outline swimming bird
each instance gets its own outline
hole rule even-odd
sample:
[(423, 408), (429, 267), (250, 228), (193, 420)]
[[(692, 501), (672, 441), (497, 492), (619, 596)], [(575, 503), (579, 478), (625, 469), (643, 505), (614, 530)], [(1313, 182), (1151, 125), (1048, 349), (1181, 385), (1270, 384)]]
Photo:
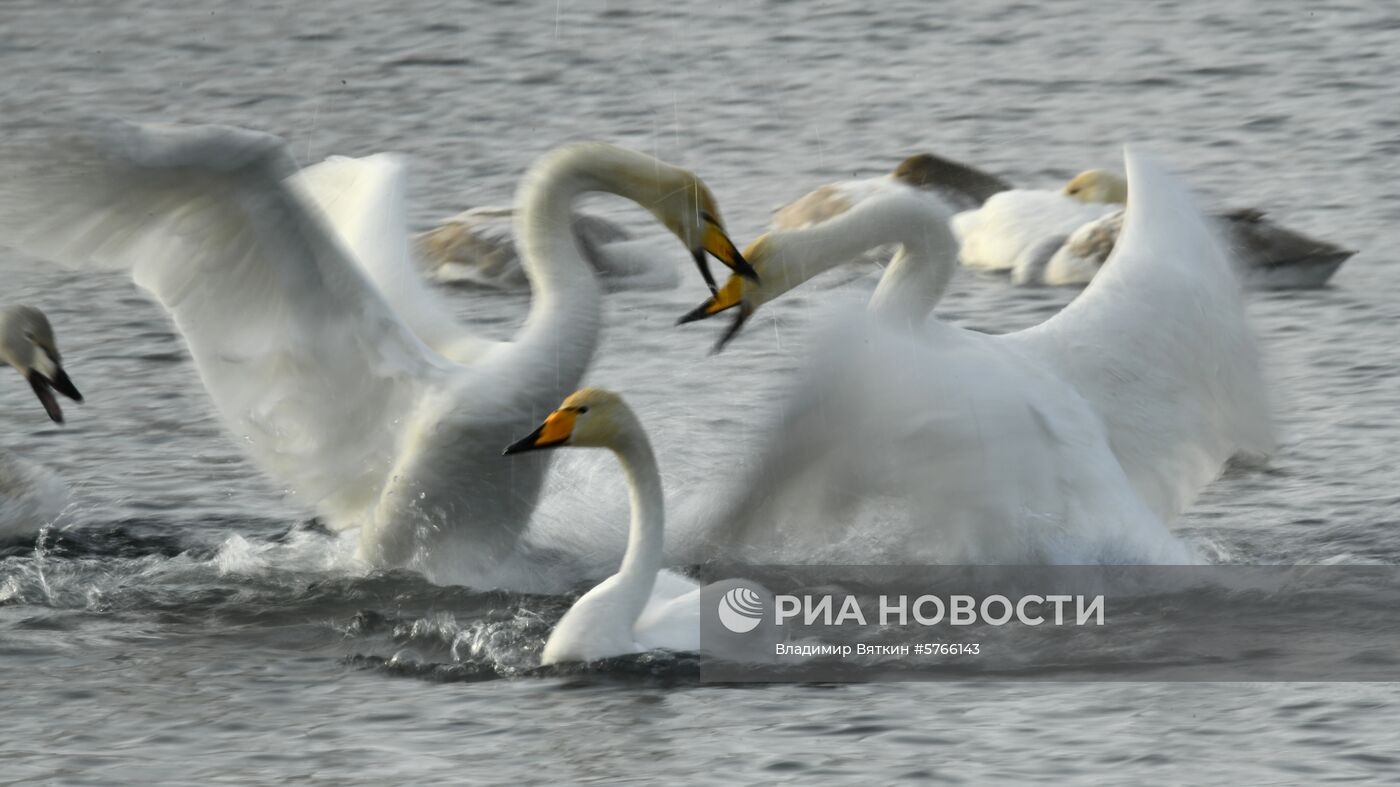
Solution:
[[(54, 391), (79, 403), (84, 399), (64, 370), (51, 324), (43, 312), (33, 307), (21, 305), (0, 309), (0, 361), (12, 367), (26, 379), (52, 421), (61, 424), (65, 419)], [(23, 461), (8, 451), (0, 450), (0, 538), (29, 534), (56, 518), (67, 502), (67, 489), (61, 480), (48, 470)]]
[(693, 652), (701, 650), (701, 590), (719, 594), (741, 582), (733, 579), (704, 587), (688, 577), (662, 569), (665, 517), (662, 482), (650, 441), (639, 419), (618, 394), (599, 388), (584, 388), (570, 395), (536, 430), (505, 448), (505, 455), (563, 447), (592, 447), (609, 449), (616, 455), (626, 475), (630, 493), (631, 517), (627, 546), (619, 570), (580, 597), (557, 624), (542, 653), (543, 665), (575, 661), (589, 661), (658, 649)]
[[(1251, 289), (1315, 288), (1323, 286), (1337, 270), (1355, 252), (1270, 222), (1260, 210), (1248, 208), (1214, 212), (1210, 218), (1235, 262), (1244, 285)], [(1124, 213), (1122, 207), (1128, 199), (1127, 183), (1115, 173), (1104, 170), (1091, 170), (1078, 174), (1063, 189), (1064, 196), (1088, 204), (1119, 206), (1077, 228), (1061, 240), (1054, 232), (1043, 232), (1041, 245), (1026, 258), (1017, 260), (1012, 275), (1016, 284), (1081, 285), (1090, 281), (1107, 259), (1122, 228)]]
[(576, 387), (596, 351), (603, 315), (596, 276), (578, 253), (571, 227), (574, 201), (588, 192), (610, 192), (635, 201), (655, 215), (699, 260), (708, 249), (729, 266), (748, 270), (723, 231), (717, 202), (698, 176), (645, 155), (603, 143), (570, 144), (543, 155), (524, 175), (517, 200), (521, 253), (535, 293), (524, 325), (510, 342), (485, 341), (453, 321), (411, 268), (402, 168), (395, 157), (337, 160), (288, 184), (296, 170), (283, 140), (269, 135), (221, 126), (165, 127), (118, 123), (74, 140), (26, 146), (4, 158), (17, 168), (0, 180), (0, 240), (51, 259), (124, 268), (168, 310), (187, 345), (206, 391), (235, 440), (270, 477), (317, 511), (336, 530), (359, 529), (359, 555), (379, 566), (413, 566), (435, 577), (481, 586), (520, 583), (521, 539), (547, 467), (537, 456), (501, 462), (500, 447)]
[(827, 268), (847, 262), (865, 248), (892, 242), (902, 244), (870, 302), (867, 317), (824, 335), (806, 376), (790, 396), (768, 443), (715, 516), (714, 544), (790, 545), (804, 541), (831, 541), (853, 521), (847, 510), (875, 506), (884, 517), (903, 518), (911, 533), (892, 548), (901, 559), (983, 562), (1190, 562), (1191, 554), (1166, 528), (1234, 454), (1265, 455), (1273, 448), (1267, 398), (1234, 272), (1186, 189), (1139, 153), (1125, 154), (1132, 194), (1122, 237), (1102, 271), (1073, 303), (1041, 325), (1006, 335), (987, 335), (926, 318), (954, 274), (957, 243), (947, 226), (948, 211), (895, 195), (871, 201), (817, 228), (763, 235), (745, 253), (762, 278), (755, 285), (732, 278), (686, 320), (737, 310), (729, 338), (757, 308)]
[(979, 208), (958, 213), (951, 218), (951, 226), (960, 244), (959, 260), (967, 267), (987, 271), (1009, 271), (1016, 283), (1031, 283), (1031, 272), (1040, 269), (1070, 235), (1081, 227), (1117, 210), (1114, 205), (1080, 202), (1058, 191), (1014, 189), (993, 195)]
[(889, 173), (875, 177), (842, 181), (822, 186), (777, 210), (770, 224), (770, 230), (794, 230), (815, 226), (843, 213), (865, 200), (895, 191), (911, 190), (941, 199), (943, 203), (963, 209), (977, 208), (993, 195), (1012, 188), (999, 178), (966, 165), (930, 153), (920, 153), (904, 159)]
[[(461, 212), (415, 238), (415, 251), (427, 277), (440, 284), (463, 284), (500, 289), (513, 289), (527, 286), (528, 282), (516, 249), (514, 230), (515, 209), (507, 207), (478, 207)], [(573, 221), (573, 230), (583, 256), (594, 269), (606, 289), (612, 291), (631, 289), (671, 289), (679, 282), (677, 268), (667, 262), (675, 250), (662, 238), (635, 238), (620, 225), (596, 215), (577, 213)]]

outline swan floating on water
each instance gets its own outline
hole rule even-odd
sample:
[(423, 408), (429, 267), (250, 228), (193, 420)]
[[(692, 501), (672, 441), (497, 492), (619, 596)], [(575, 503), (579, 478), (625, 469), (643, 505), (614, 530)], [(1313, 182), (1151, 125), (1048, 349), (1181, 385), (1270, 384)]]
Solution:
[[(52, 422), (63, 424), (64, 416), (54, 391), (77, 402), (84, 401), (81, 394), (63, 369), (61, 358), (50, 322), (40, 309), (20, 305), (0, 309), (0, 361), (12, 367), (26, 379)], [(0, 449), (0, 539), (30, 535), (58, 517), (67, 502), (68, 492), (62, 480), (46, 469), (23, 461), (9, 452)]]
[(1235, 274), (1186, 190), (1139, 153), (1125, 155), (1132, 192), (1123, 235), (1101, 272), (1072, 304), (1039, 326), (1006, 335), (988, 335), (927, 319), (955, 271), (958, 245), (947, 224), (948, 211), (900, 194), (885, 195), (814, 228), (763, 235), (745, 253), (762, 278), (754, 284), (734, 277), (683, 322), (735, 309), (736, 320), (720, 341), (729, 340), (756, 309), (819, 273), (879, 244), (902, 244), (870, 300), (869, 317), (824, 334), (807, 376), (788, 398), (768, 448), (742, 470), (742, 479), (714, 517), (713, 545), (736, 543), (790, 554), (794, 543), (837, 540), (856, 518), (855, 507), (885, 503), (881, 510), (910, 531), (889, 550), (902, 559), (945, 562), (1176, 563), (1194, 559), (1167, 527), (1234, 454), (1265, 455), (1273, 448), (1268, 403)]
[[(1012, 190), (993, 197), (981, 209), (956, 215), (953, 225), (963, 243), (962, 258), (965, 265), (992, 270), (1011, 270), (1013, 283), (1058, 286), (1087, 284), (1108, 258), (1122, 227), (1128, 194), (1127, 183), (1117, 174), (1103, 170), (1091, 170), (1078, 174), (1059, 192)], [(1286, 228), (1266, 219), (1264, 213), (1251, 208), (1212, 213), (1210, 219), (1236, 264), (1244, 286), (1254, 289), (1316, 288), (1324, 285), (1342, 264), (1355, 252)]]
[(971, 167), (932, 154), (924, 153), (905, 158), (889, 173), (877, 177), (842, 181), (823, 186), (776, 210), (769, 229), (780, 230), (796, 230), (815, 226), (843, 213), (866, 200), (894, 192), (910, 192), (927, 194), (949, 205), (967, 209), (979, 207), (993, 195), (1011, 188), (1007, 183), (994, 176)]
[[(535, 431), (504, 449), (507, 455), (566, 446), (607, 448), (615, 453), (627, 477), (631, 502), (631, 519), (627, 546), (618, 571), (581, 596), (561, 619), (546, 644), (541, 658), (544, 665), (573, 661), (589, 661), (651, 650), (699, 651), (701, 647), (701, 584), (676, 573), (662, 569), (665, 509), (661, 479), (651, 444), (638, 418), (618, 394), (603, 389), (585, 388), (569, 396)], [(721, 593), (735, 580), (708, 585), (712, 592)]]
[[(529, 286), (515, 244), (515, 210), (508, 207), (480, 207), (467, 210), (415, 238), (415, 251), (427, 277), (440, 284), (462, 284), (501, 289), (516, 289)], [(594, 215), (578, 212), (573, 219), (573, 230), (583, 256), (590, 264), (608, 291), (674, 289), (680, 278), (676, 266), (665, 264), (674, 253), (673, 244), (657, 238), (635, 238), (618, 224)]]
[(535, 293), (526, 322), (512, 342), (487, 342), (456, 323), (412, 269), (402, 165), (392, 156), (330, 161), (286, 182), (297, 171), (282, 139), (229, 126), (164, 127), (111, 124), (92, 136), (9, 151), (16, 169), (0, 181), (0, 241), (51, 259), (123, 267), (167, 309), (188, 346), (205, 388), (231, 434), (267, 474), (311, 506), (336, 530), (358, 529), (360, 557), (383, 566), (409, 565), (476, 586), (519, 583), (519, 548), (547, 466), (538, 455), (502, 462), (499, 449), (578, 386), (598, 344), (603, 308), (596, 276), (578, 253), (571, 227), (573, 203), (586, 192), (611, 191), (649, 209), (702, 263), (707, 249), (731, 268), (752, 273), (724, 234), (714, 198), (697, 175), (638, 153), (602, 143), (569, 144), (544, 155), (524, 175), (517, 198), (520, 251)]

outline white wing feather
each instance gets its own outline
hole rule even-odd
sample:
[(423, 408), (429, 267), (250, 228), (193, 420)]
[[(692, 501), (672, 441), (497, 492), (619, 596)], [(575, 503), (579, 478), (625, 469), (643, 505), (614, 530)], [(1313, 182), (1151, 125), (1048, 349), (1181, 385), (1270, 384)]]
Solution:
[(391, 154), (379, 154), (362, 158), (333, 157), (293, 174), (288, 183), (312, 204), (318, 206), (355, 261), (393, 309), (424, 343), (448, 359), (465, 364), (479, 358), (498, 343), (467, 332), (452, 316), (440, 299), (430, 291), (413, 265), (407, 215), (405, 166), (401, 157)]
[(1243, 311), (1239, 285), (1228, 260), (1187, 190), (1143, 156), (1129, 152), (1126, 156), (1130, 195), (1124, 229), (1109, 259), (1082, 294), (1059, 314), (1039, 326), (1006, 337), (1030, 356), (1050, 364), (1091, 403), (1105, 423), (1113, 450), (1141, 496), (1163, 521), (1171, 521), (1236, 453), (1266, 455), (1273, 447), (1269, 408), (1255, 343)]

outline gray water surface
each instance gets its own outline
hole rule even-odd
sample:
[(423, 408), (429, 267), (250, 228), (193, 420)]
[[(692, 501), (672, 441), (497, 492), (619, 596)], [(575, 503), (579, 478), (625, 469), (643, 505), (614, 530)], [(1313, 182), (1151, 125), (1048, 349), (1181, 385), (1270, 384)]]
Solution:
[[(12, 0), (0, 8), (0, 133), (69, 115), (238, 124), (286, 136), (301, 161), (393, 150), (413, 157), (412, 213), (418, 227), (471, 205), (508, 203), (516, 179), (534, 157), (567, 139), (600, 138), (644, 150), (699, 171), (717, 195), (740, 244), (762, 231), (772, 208), (830, 179), (878, 173), (920, 149), (963, 159), (1028, 186), (1051, 186), (1090, 166), (1117, 167), (1123, 141), (1147, 144), (1217, 205), (1262, 207), (1285, 224), (1361, 250), (1323, 291), (1252, 294), (1248, 308), (1267, 357), (1282, 444), (1267, 470), (1226, 473), (1175, 527), (1221, 562), (1400, 563), (1397, 511), (1397, 226), (1400, 210), (1400, 7), (1364, 2), (939, 3), (918, 2), (496, 3), (51, 2)], [(1, 300), (42, 306), (56, 323), (70, 372), (88, 397), (62, 428), (51, 426), (19, 377), (0, 375), (3, 446), (62, 475), (75, 495), (56, 531), (0, 554), (0, 781), (580, 782), (664, 779), (718, 783), (783, 780), (1251, 784), (1373, 780), (1396, 776), (1400, 697), (1391, 684), (927, 684), (697, 688), (679, 661), (662, 656), (567, 676), (532, 676), (530, 661), (568, 599), (478, 592), (358, 567), (339, 542), (298, 525), (310, 515), (257, 472), (222, 431), (168, 319), (123, 276), (73, 273), (0, 252)], [(611, 295), (604, 344), (588, 381), (624, 391), (653, 431), (673, 497), (723, 479), (803, 356), (803, 338), (826, 302), (869, 292), (874, 276), (820, 282), (765, 310), (742, 340), (716, 359), (706, 355), (717, 326), (670, 327), (702, 294), (692, 273), (676, 291)], [(962, 325), (1001, 333), (1036, 323), (1068, 303), (1074, 291), (1022, 290), (962, 271), (938, 314)], [(572, 531), (602, 553), (619, 550), (626, 502), (609, 463), (571, 465), (598, 473), (601, 502), (566, 483), (538, 526)], [(452, 291), (457, 312), (492, 335), (507, 336), (523, 317), (527, 295)], [(598, 199), (594, 207), (648, 232), (643, 211)]]

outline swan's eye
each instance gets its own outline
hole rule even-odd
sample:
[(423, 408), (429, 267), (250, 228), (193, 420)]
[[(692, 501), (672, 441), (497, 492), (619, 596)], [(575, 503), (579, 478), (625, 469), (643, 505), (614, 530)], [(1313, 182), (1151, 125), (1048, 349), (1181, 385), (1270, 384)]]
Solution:
[(589, 410), (588, 406), (581, 406), (576, 409), (577, 414), (586, 414)]
[(702, 221), (709, 224), (718, 224), (713, 215), (707, 211), (701, 210), (699, 214)]
[(1079, 192), (1081, 188), (1077, 187), (1073, 187), (1069, 189), (1068, 188), (1068, 193), (1071, 194), (1075, 194)]

